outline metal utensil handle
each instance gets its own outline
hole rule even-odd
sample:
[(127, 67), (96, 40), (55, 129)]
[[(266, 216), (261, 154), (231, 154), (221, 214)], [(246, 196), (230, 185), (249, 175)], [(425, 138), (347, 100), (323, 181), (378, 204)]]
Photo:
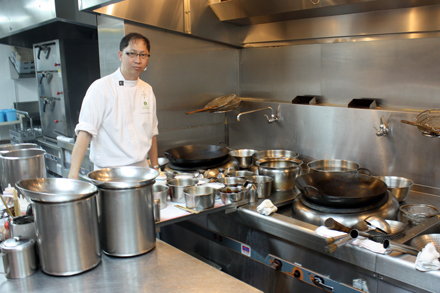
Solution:
[(405, 120), (401, 120), (401, 123), (409, 124), (410, 125), (419, 127), (428, 131), (435, 132), (433, 133), (440, 134), (440, 131), (434, 128), (427, 125), (425, 125), (418, 123), (413, 122)]
[(349, 233), (351, 230), (351, 228), (349, 228), (338, 222), (332, 218), (327, 218), (324, 223), (325, 227), (329, 228), (330, 229), (339, 231)]
[[(372, 172), (367, 168), (359, 168), (353, 171), (354, 174), (364, 174), (370, 176), (371, 176)], [(360, 171), (363, 171), (367, 173), (360, 173)]]
[[(4, 272), (0, 272), (0, 274), (3, 274), (8, 275), (10, 272), (10, 267), (8, 264), (7, 269), (8, 269), (6, 273), (6, 270), (4, 265), (5, 263), (5, 261), (3, 261), (3, 269), (5, 270)], [(2, 252), (0, 253), (2, 260), (3, 258), (3, 257), (7, 255), (8, 254), (6, 254)]]
[(176, 207), (183, 210), (194, 214), (198, 214), (199, 212), (182, 206), (175, 204), (177, 205), (173, 205)]

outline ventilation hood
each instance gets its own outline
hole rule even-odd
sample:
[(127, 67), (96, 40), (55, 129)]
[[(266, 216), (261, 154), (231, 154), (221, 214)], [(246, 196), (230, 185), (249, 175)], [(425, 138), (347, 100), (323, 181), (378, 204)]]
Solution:
[(225, 1), (215, 0), (209, 0), (210, 6), (217, 16), (220, 21), (242, 26), (299, 19), (338, 15), (385, 10), (440, 4), (438, 0), (293, 0), (289, 1), (283, 0), (229, 0)]
[(85, 39), (97, 39), (96, 26), (96, 15), (84, 12), (78, 11), (78, 0), (0, 0), (0, 43), (16, 46), (32, 48), (32, 44), (46, 41), (54, 39)]

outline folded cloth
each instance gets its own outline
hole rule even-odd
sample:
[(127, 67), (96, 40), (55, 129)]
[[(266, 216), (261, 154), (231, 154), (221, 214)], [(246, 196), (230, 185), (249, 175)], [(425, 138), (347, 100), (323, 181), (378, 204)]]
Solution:
[(277, 211), (278, 210), (276, 206), (275, 207), (271, 201), (272, 200), (266, 199), (257, 207), (257, 212), (258, 212), (264, 215), (269, 215)]
[(342, 235), (347, 235), (347, 233), (339, 231), (328, 229), (328, 228), (324, 226), (319, 226), (315, 231), (315, 233), (326, 238), (329, 238)]
[(439, 270), (440, 268), (440, 264), (439, 259), (440, 255), (433, 243), (428, 243), (417, 256), (415, 268), (420, 271), (426, 271)]
[(359, 237), (350, 243), (353, 245), (361, 247), (376, 253), (382, 254), (386, 254), (387, 250), (387, 249), (384, 248), (382, 243), (379, 243), (371, 240), (365, 237)]

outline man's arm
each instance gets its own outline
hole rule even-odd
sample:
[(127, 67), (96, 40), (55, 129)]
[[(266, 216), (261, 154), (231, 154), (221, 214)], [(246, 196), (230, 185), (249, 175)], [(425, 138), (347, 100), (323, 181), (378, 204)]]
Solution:
[[(74, 147), (72, 153), (70, 171), (68, 175), (68, 178), (74, 179), (78, 179), (79, 177), (79, 172), (81, 165), (83, 159), (87, 150), (89, 144), (92, 137), (88, 132), (83, 131), (79, 131)], [(157, 158), (156, 156), (156, 160), (157, 162)]]
[(158, 162), (158, 155), (157, 140), (157, 136), (153, 136), (152, 141), (151, 147), (148, 153), (150, 159), (151, 165), (150, 167), (152, 168), (159, 165)]

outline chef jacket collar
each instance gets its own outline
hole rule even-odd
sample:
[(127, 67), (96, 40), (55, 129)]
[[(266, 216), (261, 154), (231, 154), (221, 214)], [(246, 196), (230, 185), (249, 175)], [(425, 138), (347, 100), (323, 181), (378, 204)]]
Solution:
[(121, 67), (119, 67), (116, 73), (116, 75), (117, 81), (119, 86), (127, 86), (131, 87), (136, 86), (139, 79), (135, 80), (126, 80), (122, 74), (120, 68)]

